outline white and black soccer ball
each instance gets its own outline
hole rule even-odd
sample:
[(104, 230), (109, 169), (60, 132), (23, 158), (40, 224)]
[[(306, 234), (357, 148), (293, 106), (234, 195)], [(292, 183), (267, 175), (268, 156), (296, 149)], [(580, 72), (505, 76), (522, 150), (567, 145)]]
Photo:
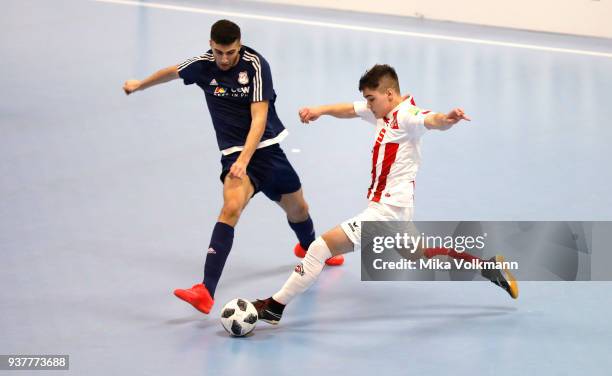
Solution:
[(249, 333), (255, 328), (258, 318), (258, 314), (256, 308), (250, 302), (245, 299), (238, 298), (229, 302), (223, 307), (221, 315), (221, 321), (224, 328), (230, 335), (238, 337), (247, 335)]

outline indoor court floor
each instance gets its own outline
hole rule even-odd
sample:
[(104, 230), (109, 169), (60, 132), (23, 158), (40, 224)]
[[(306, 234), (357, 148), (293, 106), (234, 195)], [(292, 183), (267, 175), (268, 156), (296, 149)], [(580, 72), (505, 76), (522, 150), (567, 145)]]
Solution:
[[(206, 52), (211, 23), (225, 17), (241, 25), (244, 43), (260, 52), (270, 62), (277, 98), (276, 109), (291, 135), (281, 144), (301, 178), (317, 231), (321, 232), (360, 212), (366, 205), (373, 131), (367, 123), (324, 118), (307, 126), (298, 122), (297, 111), (301, 106), (360, 100), (357, 84), (361, 74), (375, 63), (387, 63), (397, 68), (403, 92), (412, 94), (419, 106), (442, 112), (460, 105), (473, 120), (445, 132), (429, 132), (423, 139), (423, 160), (417, 181), (415, 220), (612, 220), (611, 118), (612, 40), (528, 32), (415, 19), (232, 1), (168, 1), (10, 0), (0, 3), (0, 99), (0, 354), (70, 354), (70, 370), (52, 374), (107, 375), (327, 374), (502, 375), (609, 375), (612, 367), (612, 282), (520, 282), (521, 296), (515, 301), (489, 282), (360, 282), (360, 254), (348, 254), (345, 266), (325, 270), (316, 285), (288, 307), (279, 326), (259, 323), (252, 336), (230, 339), (218, 321), (222, 304), (236, 297), (264, 298), (279, 290), (296, 262), (292, 249), (296, 241), (279, 207), (260, 194), (254, 197), (237, 226), (235, 242), (208, 318), (173, 296), (172, 290), (199, 282), (211, 230), (221, 206), (220, 155), (201, 89), (176, 81), (126, 97), (121, 86), (129, 78), (142, 79), (158, 69)], [(25, 374), (0, 370), (0, 375)]]

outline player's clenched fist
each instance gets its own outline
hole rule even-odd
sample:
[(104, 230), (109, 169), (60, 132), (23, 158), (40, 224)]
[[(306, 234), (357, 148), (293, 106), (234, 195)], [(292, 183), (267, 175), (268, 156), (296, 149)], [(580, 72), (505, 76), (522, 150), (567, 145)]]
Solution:
[(141, 81), (137, 80), (128, 80), (123, 84), (123, 89), (126, 95), (128, 95), (139, 89), (141, 84)]
[(318, 119), (321, 115), (315, 108), (310, 108), (306, 107), (299, 110), (299, 114), (300, 120), (302, 123), (307, 124), (311, 121), (314, 121)]

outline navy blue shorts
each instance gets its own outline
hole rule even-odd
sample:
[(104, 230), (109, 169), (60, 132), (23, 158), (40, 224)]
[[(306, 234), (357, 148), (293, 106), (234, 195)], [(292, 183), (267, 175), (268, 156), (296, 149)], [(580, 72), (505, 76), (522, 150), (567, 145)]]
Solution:
[[(256, 150), (247, 167), (247, 173), (255, 189), (254, 195), (260, 191), (273, 201), (280, 201), (281, 195), (296, 192), (301, 188), (301, 182), (296, 172), (291, 165), (282, 149), (277, 143), (273, 145)], [(223, 183), (233, 164), (240, 155), (239, 151), (221, 158), (222, 170), (220, 177)]]

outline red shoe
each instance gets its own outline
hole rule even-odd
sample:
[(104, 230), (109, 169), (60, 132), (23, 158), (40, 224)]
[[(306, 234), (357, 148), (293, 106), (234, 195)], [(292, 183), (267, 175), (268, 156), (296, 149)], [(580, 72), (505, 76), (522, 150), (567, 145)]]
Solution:
[(298, 242), (294, 248), (294, 254), (299, 258), (304, 258), (306, 254), (306, 250), (300, 245), (302, 244)]
[(325, 262), (326, 265), (331, 266), (339, 266), (343, 264), (344, 262), (344, 256), (342, 255), (338, 255), (327, 259)]
[(196, 309), (201, 312), (205, 314), (209, 313), (214, 303), (214, 300), (207, 289), (202, 283), (194, 285), (192, 288), (186, 289), (177, 289), (174, 291), (174, 295), (192, 305)]

